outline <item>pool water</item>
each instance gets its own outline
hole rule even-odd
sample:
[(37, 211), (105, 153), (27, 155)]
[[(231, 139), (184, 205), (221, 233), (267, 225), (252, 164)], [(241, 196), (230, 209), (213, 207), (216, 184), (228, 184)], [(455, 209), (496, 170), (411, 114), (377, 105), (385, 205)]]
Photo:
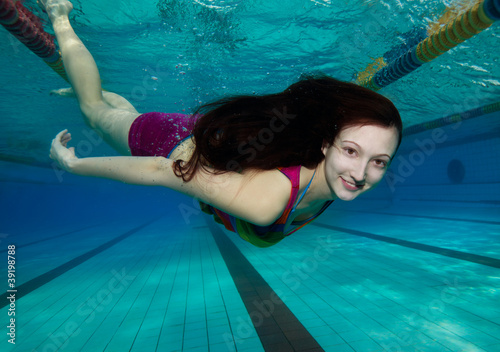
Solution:
[[(395, 101), (406, 127), (402, 146), (380, 186), (353, 202), (337, 201), (314, 222), (272, 248), (258, 249), (211, 221), (192, 200), (167, 189), (133, 186), (107, 180), (78, 177), (56, 169), (48, 157), (50, 141), (59, 130), (69, 128), (79, 156), (117, 155), (84, 124), (74, 99), (50, 95), (50, 91), (68, 85), (6, 31), (0, 30), (2, 78), (0, 101), (0, 252), (4, 259), (0, 269), (5, 291), (0, 301), (1, 351), (415, 351), (500, 351), (500, 155), (500, 114), (499, 25), (494, 25), (379, 92)], [(228, 94), (279, 92), (303, 74), (322, 72), (350, 82), (380, 57), (408, 41), (410, 31), (434, 24), (445, 10), (458, 5), (451, 1), (287, 1), (285, 6), (279, 1), (110, 1), (82, 0), (73, 2), (72, 24), (97, 61), (104, 88), (127, 97), (139, 111), (191, 112), (198, 105)], [(33, 0), (23, 2), (43, 19)], [(9, 271), (16, 284), (8, 288)]]

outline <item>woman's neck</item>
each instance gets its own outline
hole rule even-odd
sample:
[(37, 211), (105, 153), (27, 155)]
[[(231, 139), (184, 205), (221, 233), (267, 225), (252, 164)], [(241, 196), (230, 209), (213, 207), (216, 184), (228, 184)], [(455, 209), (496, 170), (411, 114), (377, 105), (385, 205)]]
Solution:
[(310, 186), (307, 192), (304, 196), (303, 203), (312, 205), (316, 203), (323, 202), (336, 199), (336, 197), (329, 185), (326, 179), (325, 171), (324, 167), (325, 163), (323, 160), (321, 163), (317, 165), (316, 169), (308, 169), (302, 166), (301, 174), (304, 173), (304, 178), (307, 179), (307, 184), (315, 172), (314, 178), (313, 178)]

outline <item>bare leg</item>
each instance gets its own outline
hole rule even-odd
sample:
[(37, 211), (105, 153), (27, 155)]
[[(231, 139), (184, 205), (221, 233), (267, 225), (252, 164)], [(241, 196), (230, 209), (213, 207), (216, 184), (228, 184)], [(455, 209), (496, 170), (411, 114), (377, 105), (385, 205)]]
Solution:
[[(103, 99), (110, 106), (115, 108), (124, 110), (128, 110), (134, 113), (138, 113), (137, 111), (128, 100), (117, 94), (107, 91), (102, 91)], [(70, 88), (62, 88), (54, 90), (51, 90), (50, 95), (56, 95), (64, 97), (68, 97), (75, 98), (76, 96), (73, 88), (69, 87)]]
[(99, 133), (104, 139), (108, 143), (119, 152), (125, 155), (130, 155), (130, 150), (128, 144), (128, 135), (130, 127), (135, 118), (140, 115), (126, 99), (113, 93), (105, 92), (106, 99), (103, 95), (99, 73), (95, 61), (71, 27), (68, 16), (73, 7), (68, 0), (40, 0), (40, 3), (44, 6), (51, 21), (61, 51), (65, 69), (87, 123)]

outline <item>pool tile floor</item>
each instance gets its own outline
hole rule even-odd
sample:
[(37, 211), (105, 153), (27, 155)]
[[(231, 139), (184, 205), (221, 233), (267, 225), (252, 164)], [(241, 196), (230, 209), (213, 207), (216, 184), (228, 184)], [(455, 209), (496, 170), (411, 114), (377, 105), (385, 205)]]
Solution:
[[(265, 249), (256, 248), (229, 232), (219, 229), (263, 279), (264, 286), (246, 285), (250, 298), (262, 298), (254, 306), (246, 304), (239, 282), (246, 278), (232, 275), (228, 267), (244, 265), (238, 262), (228, 262), (203, 216), (187, 226), (173, 216), (156, 219), (133, 219), (96, 224), (66, 235), (47, 232), (39, 233), (39, 243), (31, 245), (20, 240), (17, 252), (18, 286), (32, 289), (16, 301), (16, 345), (9, 344), (5, 333), (0, 349), (7, 351), (286, 351), (298, 350), (379, 352), (386, 351), (500, 351), (500, 276), (496, 268), (358, 236), (313, 225), (308, 226), (276, 246)], [(445, 237), (433, 240), (429, 226), (438, 232), (447, 226), (442, 220), (434, 219), (426, 228), (426, 244), (461, 247)], [(36, 284), (36, 278), (65, 265), (73, 259), (92, 252), (90, 256), (45, 282)], [(288, 309), (288, 313), (275, 313), (277, 303), (264, 298), (273, 291)], [(339, 214), (337, 210), (317, 220), (317, 225), (334, 224)], [(366, 230), (354, 219), (341, 225), (353, 229)], [(384, 235), (411, 237), (399, 233), (403, 227), (398, 225)], [(8, 306), (0, 309), (0, 316), (7, 323)], [(320, 347), (311, 349), (309, 336)], [(491, 230), (488, 240), (495, 241), (495, 230)], [(267, 324), (266, 316), (272, 317), (276, 324)], [(295, 327), (293, 321), (298, 321), (305, 330)], [(480, 247), (476, 248), (482, 255), (489, 255)], [(102, 247), (117, 238), (110, 247)], [(136, 231), (123, 237), (131, 228)]]

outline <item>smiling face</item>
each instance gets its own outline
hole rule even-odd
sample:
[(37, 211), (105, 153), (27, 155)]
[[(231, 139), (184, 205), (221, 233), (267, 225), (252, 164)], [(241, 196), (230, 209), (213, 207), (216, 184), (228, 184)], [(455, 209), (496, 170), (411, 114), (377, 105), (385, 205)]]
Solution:
[(382, 179), (397, 148), (399, 133), (395, 128), (389, 128), (372, 125), (346, 127), (336, 137), (334, 144), (323, 148), (325, 156), (325, 176), (331, 191), (336, 197), (342, 200), (349, 201), (354, 199), (361, 194), (375, 187)]

